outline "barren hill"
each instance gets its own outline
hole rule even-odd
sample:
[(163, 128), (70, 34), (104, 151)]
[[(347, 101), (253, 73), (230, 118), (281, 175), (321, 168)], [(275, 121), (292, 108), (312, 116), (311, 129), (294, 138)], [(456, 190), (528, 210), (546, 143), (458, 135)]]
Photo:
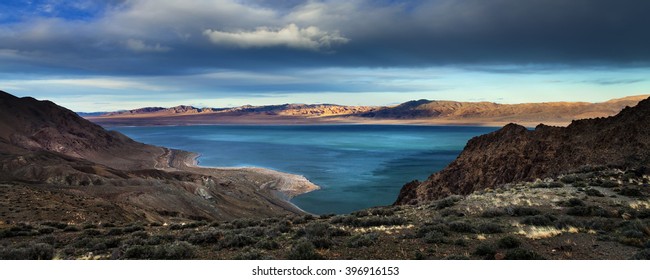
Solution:
[(647, 126), (650, 121), (650, 99), (645, 99), (633, 107), (627, 107), (615, 116), (604, 118), (587, 119), (575, 121), (565, 128), (540, 125), (533, 130), (529, 130), (520, 125), (510, 124), (497, 131), (471, 139), (457, 159), (440, 172), (433, 174), (424, 182), (411, 182), (403, 187), (396, 204), (413, 204), (431, 200), (453, 194), (469, 194), (477, 190), (496, 187), (505, 183), (554, 176), (586, 165), (599, 166), (613, 166), (624, 169), (633, 169), (643, 173), (648, 173), (650, 165), (650, 131)]
[(0, 192), (12, 202), (7, 206), (13, 210), (0, 212), (0, 224), (6, 221), (55, 220), (73, 223), (93, 221), (116, 221), (225, 220), (244, 217), (264, 217), (304, 213), (277, 195), (278, 191), (287, 197), (319, 188), (300, 176), (262, 169), (242, 168), (200, 168), (193, 165), (196, 154), (139, 143), (117, 132), (108, 131), (68, 110), (48, 101), (39, 101), (32, 98), (18, 98), (5, 92), (0, 92)]
[(466, 102), (421, 100), (411, 101), (394, 106), (379, 107), (375, 106), (348, 106), (329, 104), (292, 104), (257, 106), (245, 106), (230, 108), (197, 108), (190, 106), (179, 106), (170, 108), (152, 107), (108, 113), (100, 116), (87, 116), (89, 120), (104, 125), (177, 125), (239, 123), (307, 124), (314, 123), (381, 123), (404, 124), (460, 124), (483, 125), (501, 125), (514, 122), (529, 126), (534, 126), (540, 123), (555, 125), (566, 125), (576, 119), (612, 116), (626, 106), (632, 106), (647, 96), (633, 96), (599, 103), (575, 102), (528, 103), (520, 104), (503, 104), (487, 102)]

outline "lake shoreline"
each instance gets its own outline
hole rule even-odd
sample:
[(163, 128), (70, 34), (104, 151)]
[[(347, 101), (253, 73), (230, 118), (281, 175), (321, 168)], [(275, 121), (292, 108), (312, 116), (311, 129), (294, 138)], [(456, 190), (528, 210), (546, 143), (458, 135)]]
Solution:
[[(285, 194), (283, 201), (288, 201), (306, 212), (318, 215), (331, 213), (344, 214), (367, 208), (393, 204), (403, 184), (415, 180), (424, 180), (432, 173), (442, 169), (456, 158), (470, 138), (496, 130), (488, 127), (447, 126), (357, 125), (345, 125), (261, 126), (211, 125), (213, 126), (117, 127), (112, 128), (138, 141), (186, 151), (193, 151), (198, 154), (176, 157), (176, 166), (180, 165), (198, 168), (191, 171), (220, 176), (229, 176), (229, 180), (259, 190), (261, 185), (266, 196), (271, 197), (270, 190), (278, 190)], [(322, 189), (312, 193), (318, 187), (308, 187), (316, 185)], [(280, 200), (277, 196), (273, 196), (273, 201)]]
[(317, 190), (322, 189), (302, 175), (286, 173), (266, 168), (254, 167), (229, 167), (201, 166), (198, 159), (201, 155), (200, 153), (170, 149), (170, 166), (177, 169), (189, 172), (214, 175), (218, 171), (237, 171), (248, 172), (273, 177), (275, 177), (275, 180), (267, 181), (260, 185), (260, 190), (269, 189), (271, 194), (277, 199), (287, 203), (291, 208), (310, 215), (315, 215), (304, 210), (291, 202), (291, 199), (297, 196)]

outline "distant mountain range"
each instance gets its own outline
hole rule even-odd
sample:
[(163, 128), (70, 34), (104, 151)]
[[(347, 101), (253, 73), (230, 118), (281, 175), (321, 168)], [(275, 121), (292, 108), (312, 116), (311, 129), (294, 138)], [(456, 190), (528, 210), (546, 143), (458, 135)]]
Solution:
[(466, 102), (421, 100), (411, 101), (394, 106), (348, 106), (329, 104), (291, 104), (260, 106), (245, 106), (229, 108), (198, 108), (184, 105), (169, 108), (157, 107), (149, 107), (125, 111), (110, 112), (102, 114), (89, 114), (81, 115), (97, 123), (108, 125), (181, 125), (204, 124), (237, 123), (307, 124), (314, 123), (356, 123), (433, 124), (486, 125), (498, 126), (513, 122), (528, 126), (534, 126), (541, 123), (552, 125), (568, 125), (572, 120), (588, 118), (607, 117), (617, 113), (626, 106), (633, 106), (649, 95), (638, 95), (598, 103), (576, 102), (562, 102), (507, 104), (487, 102)]

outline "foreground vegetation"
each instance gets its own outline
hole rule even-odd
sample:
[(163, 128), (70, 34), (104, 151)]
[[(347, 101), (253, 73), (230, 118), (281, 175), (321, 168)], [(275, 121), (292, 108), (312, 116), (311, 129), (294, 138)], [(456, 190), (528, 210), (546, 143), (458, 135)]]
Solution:
[(646, 259), (650, 258), (650, 208), (648, 176), (639, 171), (624, 171), (613, 169), (585, 168), (573, 173), (555, 178), (506, 185), (496, 189), (489, 189), (466, 197), (454, 196), (439, 200), (427, 205), (374, 208), (345, 215), (333, 215), (268, 218), (256, 220), (235, 220), (227, 222), (189, 221), (182, 223), (136, 223), (124, 224), (108, 221), (80, 224), (69, 224), (63, 221), (48, 221), (0, 224), (0, 259)]

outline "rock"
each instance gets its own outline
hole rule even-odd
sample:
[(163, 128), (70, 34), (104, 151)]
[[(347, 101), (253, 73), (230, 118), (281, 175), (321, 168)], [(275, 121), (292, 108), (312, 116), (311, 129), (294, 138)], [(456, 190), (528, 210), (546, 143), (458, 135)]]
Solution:
[(428, 179), (416, 186), (411, 182), (403, 187), (395, 204), (415, 204), (433, 200), (452, 194), (466, 195), (478, 190), (497, 187), (503, 184), (518, 181), (528, 181), (558, 175), (587, 165), (596, 166), (613, 166), (624, 169), (636, 169), (647, 168), (650, 164), (650, 130), (647, 126), (650, 122), (650, 99), (645, 99), (634, 107), (627, 107), (613, 117), (573, 121), (567, 128), (540, 125), (531, 131), (522, 126), (510, 123), (497, 131), (471, 139), (458, 157), (442, 171), (432, 174)]

